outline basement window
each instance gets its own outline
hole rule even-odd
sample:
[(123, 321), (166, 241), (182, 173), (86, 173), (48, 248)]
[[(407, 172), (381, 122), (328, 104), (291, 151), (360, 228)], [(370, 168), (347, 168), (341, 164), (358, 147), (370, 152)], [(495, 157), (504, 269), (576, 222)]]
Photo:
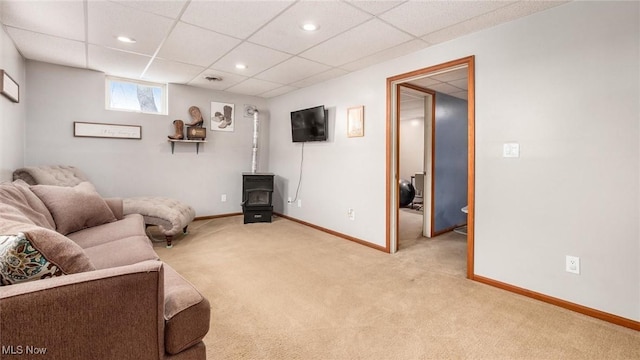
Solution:
[(167, 97), (166, 84), (161, 84), (107, 76), (106, 79), (106, 110), (125, 111), (152, 114), (166, 115), (168, 113), (167, 108)]

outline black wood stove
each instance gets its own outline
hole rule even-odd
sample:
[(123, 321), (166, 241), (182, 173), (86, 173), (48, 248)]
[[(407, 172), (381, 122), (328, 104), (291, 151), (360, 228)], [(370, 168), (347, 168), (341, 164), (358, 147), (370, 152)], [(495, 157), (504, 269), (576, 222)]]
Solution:
[(270, 173), (254, 173), (246, 172), (242, 174), (243, 176), (243, 187), (242, 206), (244, 217), (244, 224), (260, 222), (271, 222), (273, 210), (272, 197), (274, 186), (274, 174)]

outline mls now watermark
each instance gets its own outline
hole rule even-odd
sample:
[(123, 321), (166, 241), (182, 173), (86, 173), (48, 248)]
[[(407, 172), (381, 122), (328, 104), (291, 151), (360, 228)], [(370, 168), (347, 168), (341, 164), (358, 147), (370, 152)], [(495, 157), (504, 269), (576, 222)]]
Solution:
[(44, 355), (48, 352), (46, 347), (38, 347), (30, 345), (1, 345), (1, 355)]

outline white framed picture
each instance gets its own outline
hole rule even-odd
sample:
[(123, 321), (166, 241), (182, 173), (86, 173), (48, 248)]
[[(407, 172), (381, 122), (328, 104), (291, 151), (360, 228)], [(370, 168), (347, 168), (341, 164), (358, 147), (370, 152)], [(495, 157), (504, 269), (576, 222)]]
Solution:
[(348, 108), (347, 115), (347, 133), (348, 137), (364, 137), (364, 106), (357, 106), (355, 107)]
[(212, 131), (220, 131), (233, 132), (235, 122), (234, 118), (235, 114), (234, 109), (234, 104), (215, 102), (211, 102), (211, 118), (210, 123)]

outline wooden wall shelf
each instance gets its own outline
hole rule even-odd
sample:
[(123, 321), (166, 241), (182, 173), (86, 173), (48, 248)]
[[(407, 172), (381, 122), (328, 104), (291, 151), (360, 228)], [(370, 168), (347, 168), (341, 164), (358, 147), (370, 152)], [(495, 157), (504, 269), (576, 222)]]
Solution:
[(199, 151), (199, 147), (200, 143), (205, 143), (208, 141), (204, 140), (182, 140), (168, 139), (171, 145), (171, 151), (173, 155), (174, 151), (175, 143), (195, 143), (196, 145), (196, 152), (198, 155)]

